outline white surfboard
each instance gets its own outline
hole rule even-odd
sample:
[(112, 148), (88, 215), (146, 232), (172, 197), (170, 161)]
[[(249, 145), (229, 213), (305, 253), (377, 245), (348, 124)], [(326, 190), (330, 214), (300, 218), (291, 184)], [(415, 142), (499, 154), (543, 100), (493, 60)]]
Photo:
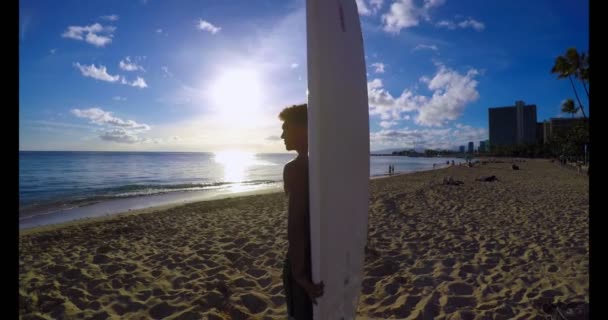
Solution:
[(354, 319), (361, 290), (364, 259), (364, 249), (367, 239), (367, 223), (369, 191), (369, 120), (366, 71), (360, 22), (355, 0), (307, 0), (307, 37), (309, 169), (311, 253), (313, 282), (324, 281), (324, 296), (317, 300), (318, 304), (314, 308), (314, 319)]

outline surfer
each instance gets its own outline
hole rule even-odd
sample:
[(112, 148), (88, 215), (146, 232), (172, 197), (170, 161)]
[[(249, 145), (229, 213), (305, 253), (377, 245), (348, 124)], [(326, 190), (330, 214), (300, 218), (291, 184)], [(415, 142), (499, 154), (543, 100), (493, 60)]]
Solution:
[(287, 151), (295, 150), (299, 154), (296, 158), (285, 165), (283, 173), (284, 190), (288, 198), (288, 246), (287, 255), (283, 267), (283, 283), (285, 291), (287, 309), (289, 317), (299, 320), (304, 319), (313, 319), (312, 304), (316, 302), (316, 298), (323, 296), (324, 282), (316, 284), (312, 282), (309, 213), (308, 156), (307, 113), (307, 104), (302, 104), (284, 108), (278, 116), (283, 121), (281, 137), (284, 141)]

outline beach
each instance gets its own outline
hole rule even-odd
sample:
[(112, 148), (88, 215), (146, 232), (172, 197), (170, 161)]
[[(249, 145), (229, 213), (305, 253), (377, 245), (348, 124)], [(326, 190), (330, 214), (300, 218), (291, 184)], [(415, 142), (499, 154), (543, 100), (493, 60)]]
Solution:
[[(512, 170), (510, 161), (503, 159), (501, 163), (478, 164), (473, 167), (459, 166), (370, 180), (369, 235), (362, 290), (357, 317), (364, 319), (531, 319), (545, 316), (542, 304), (589, 301), (589, 208), (588, 177), (545, 160), (526, 160), (517, 164), (521, 170)], [(107, 319), (285, 319), (286, 310), (281, 275), (282, 265), (287, 246), (286, 198), (281, 192), (130, 211), (124, 214), (20, 231), (19, 241), (19, 312), (22, 319)], [(493, 175), (499, 180), (490, 182), (475, 179)], [(447, 176), (463, 184), (443, 184)]]

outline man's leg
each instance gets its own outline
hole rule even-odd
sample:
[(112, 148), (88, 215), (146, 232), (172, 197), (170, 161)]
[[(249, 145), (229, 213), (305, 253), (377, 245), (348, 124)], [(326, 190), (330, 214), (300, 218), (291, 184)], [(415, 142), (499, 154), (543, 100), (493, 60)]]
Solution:
[(285, 301), (287, 308), (287, 313), (290, 320), (291, 320), (293, 315), (293, 307), (292, 290), (291, 271), (289, 259), (285, 258), (283, 265), (282, 276), (283, 284), (285, 295)]
[(309, 297), (305, 290), (292, 279), (292, 288), (293, 315), (296, 320), (313, 320), (312, 302)]

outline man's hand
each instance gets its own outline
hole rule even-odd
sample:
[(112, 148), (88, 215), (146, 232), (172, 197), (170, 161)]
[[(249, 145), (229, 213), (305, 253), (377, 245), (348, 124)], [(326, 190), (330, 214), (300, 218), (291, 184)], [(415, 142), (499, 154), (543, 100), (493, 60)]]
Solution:
[(320, 283), (316, 284), (307, 281), (307, 282), (303, 287), (313, 304), (317, 305), (316, 298), (317, 298), (322, 296), (324, 292), (324, 283), (321, 281)]

